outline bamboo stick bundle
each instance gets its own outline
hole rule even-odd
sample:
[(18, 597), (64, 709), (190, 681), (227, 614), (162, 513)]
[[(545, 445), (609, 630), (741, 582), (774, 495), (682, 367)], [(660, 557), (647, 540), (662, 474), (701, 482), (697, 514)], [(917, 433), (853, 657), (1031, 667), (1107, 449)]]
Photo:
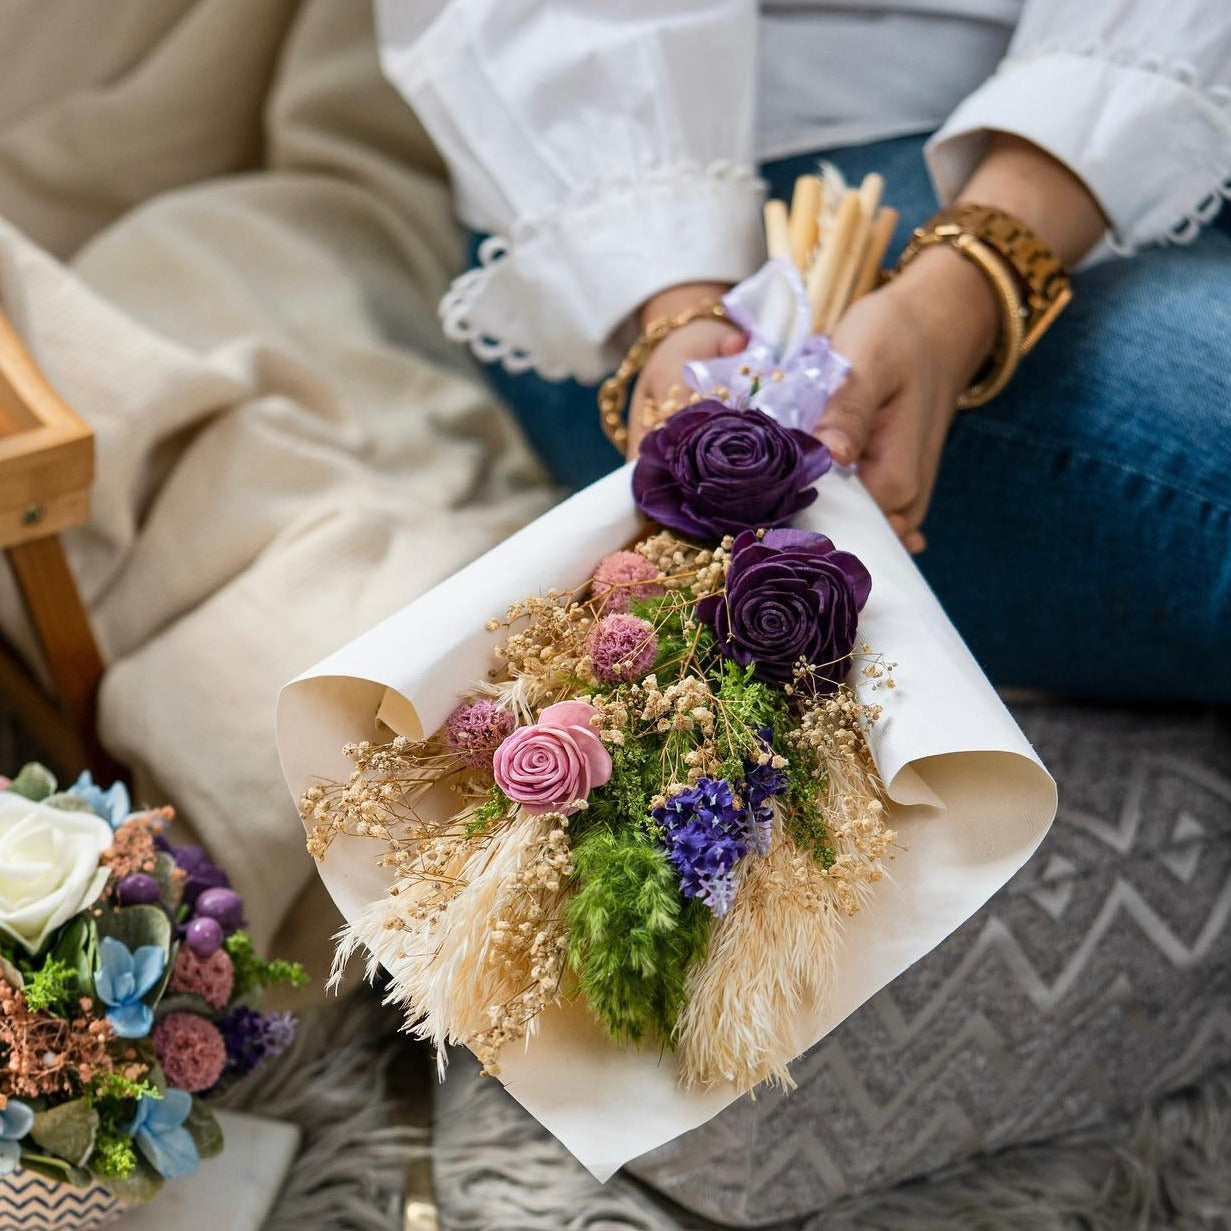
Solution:
[(771, 259), (781, 259), (792, 260), (792, 248), (786, 204), (780, 200), (772, 199), (765, 203), (763, 212), (768, 254)]
[(877, 212), (872, 224), (861, 268), (855, 282), (850, 301), (854, 302), (875, 288), (884, 258), (899, 220), (899, 212), (891, 207), (882, 207)]
[(861, 267), (876, 212), (883, 194), (884, 180), (879, 174), (871, 173), (864, 178), (855, 196), (858, 204), (858, 219), (852, 229), (833, 276), (833, 287), (828, 300), (822, 326), (823, 332), (830, 333), (851, 301), (853, 288)]
[(814, 329), (821, 331), (825, 329), (837, 279), (844, 258), (860, 225), (860, 204), (856, 193), (848, 191), (841, 200), (831, 226), (828, 226), (819, 251), (808, 271), (805, 283)]
[(805, 273), (819, 241), (821, 215), (824, 204), (824, 184), (818, 175), (805, 175), (797, 178), (794, 188), (789, 214), (789, 227), (792, 257), (801, 273)]

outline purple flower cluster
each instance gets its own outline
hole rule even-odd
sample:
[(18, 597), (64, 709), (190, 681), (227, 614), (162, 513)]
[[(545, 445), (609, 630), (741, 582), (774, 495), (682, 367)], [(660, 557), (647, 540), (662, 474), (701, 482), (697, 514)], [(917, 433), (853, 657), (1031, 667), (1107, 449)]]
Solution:
[(183, 888), (183, 904), (189, 908), (189, 914), (181, 929), (181, 935), (190, 950), (199, 958), (207, 958), (220, 949), (225, 938), (245, 925), (242, 898), (232, 888), (226, 872), (214, 863), (201, 846), (186, 844), (169, 848), (177, 865), (186, 875)]
[(240, 1004), (218, 1022), (225, 1044), (227, 1058), (226, 1073), (241, 1078), (283, 1052), (293, 1040), (295, 1027), (294, 1016), (286, 1012), (264, 1014)]
[[(788, 780), (784, 771), (774, 768), (771, 760), (763, 764), (745, 762), (745, 773), (743, 793), (749, 816), (748, 823), (749, 838), (752, 849), (760, 856), (768, 855), (771, 839), (774, 813), (770, 802), (773, 797), (785, 794), (788, 788)], [(764, 750), (772, 757), (771, 731), (763, 728), (758, 734)]]
[(668, 858), (680, 877), (681, 891), (685, 898), (700, 898), (717, 917), (724, 915), (733, 902), (736, 888), (733, 872), (736, 865), (750, 850), (747, 812), (736, 804), (732, 785), (725, 779), (700, 778), (694, 786), (669, 799), (665, 805), (652, 811), (653, 817), (663, 828)]

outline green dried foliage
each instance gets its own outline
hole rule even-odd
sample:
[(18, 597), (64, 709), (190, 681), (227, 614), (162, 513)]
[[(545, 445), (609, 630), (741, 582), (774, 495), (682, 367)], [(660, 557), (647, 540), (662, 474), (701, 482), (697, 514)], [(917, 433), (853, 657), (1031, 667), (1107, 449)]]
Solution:
[(570, 965), (578, 977), (580, 993), (599, 1022), (616, 1042), (638, 1044), (653, 1036), (669, 1043), (683, 1000), (685, 979), (690, 965), (704, 956), (713, 916), (699, 902), (686, 902), (679, 893), (678, 878), (660, 845), (643, 829), (610, 830), (604, 826), (590, 829), (573, 848), (578, 888), (568, 907)]

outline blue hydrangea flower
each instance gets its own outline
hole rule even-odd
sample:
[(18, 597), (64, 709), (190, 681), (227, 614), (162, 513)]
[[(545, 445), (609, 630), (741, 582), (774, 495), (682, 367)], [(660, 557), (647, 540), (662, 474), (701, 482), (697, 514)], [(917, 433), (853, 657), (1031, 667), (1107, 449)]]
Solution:
[(680, 877), (682, 895), (687, 898), (699, 898), (718, 916), (725, 914), (733, 901), (736, 887), (733, 873), (735, 866), (749, 851), (748, 813), (736, 804), (733, 788), (726, 779), (702, 778), (692, 787), (673, 797), (651, 814), (662, 827), (668, 858)]
[(123, 782), (117, 781), (104, 791), (93, 779), (89, 770), (82, 772), (66, 793), (84, 800), (98, 816), (109, 822), (113, 829), (118, 828), (131, 813), (131, 799), (127, 788)]
[(0, 1176), (8, 1175), (18, 1168), (21, 1155), (21, 1140), (30, 1132), (35, 1118), (33, 1109), (21, 1100), (9, 1098), (6, 1104), (0, 1111)]
[(134, 952), (115, 937), (104, 937), (99, 946), (99, 965), (95, 973), (95, 989), (108, 1010), (106, 1015), (118, 1036), (125, 1038), (141, 1038), (147, 1036), (153, 1024), (153, 1011), (142, 999), (160, 979), (166, 966), (167, 953), (160, 945), (142, 945)]
[(189, 1130), (184, 1126), (192, 1107), (192, 1095), (180, 1090), (168, 1088), (161, 1099), (142, 1094), (138, 1102), (136, 1115), (127, 1131), (150, 1164), (164, 1179), (173, 1180), (195, 1171), (200, 1161), (198, 1150)]

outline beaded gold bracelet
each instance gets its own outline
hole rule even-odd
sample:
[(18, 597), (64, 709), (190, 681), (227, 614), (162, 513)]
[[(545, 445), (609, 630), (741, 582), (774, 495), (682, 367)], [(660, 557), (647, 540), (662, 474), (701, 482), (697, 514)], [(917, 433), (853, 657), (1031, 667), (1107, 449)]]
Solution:
[(623, 454), (628, 444), (629, 434), (624, 416), (629, 384), (641, 371), (655, 347), (672, 332), (698, 319), (728, 320), (727, 313), (720, 301), (706, 300), (674, 315), (657, 318), (650, 323), (631, 347), (615, 372), (600, 385), (597, 399), (601, 425), (609, 441)]

